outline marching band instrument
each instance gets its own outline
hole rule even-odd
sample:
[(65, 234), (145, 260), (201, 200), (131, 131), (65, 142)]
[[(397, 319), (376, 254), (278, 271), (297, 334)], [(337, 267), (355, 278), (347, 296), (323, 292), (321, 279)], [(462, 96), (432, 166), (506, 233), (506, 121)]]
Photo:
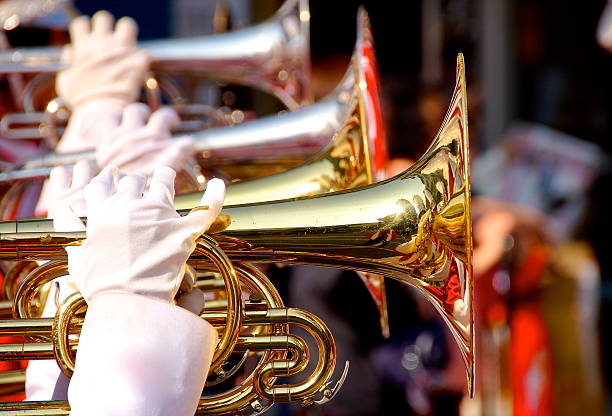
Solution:
[[(195, 268), (210, 268), (211, 260), (219, 268), (228, 286), (227, 311), (218, 316), (227, 323), (222, 340), (236, 340), (227, 348), (232, 349), (242, 342), (237, 332), (229, 328), (239, 328), (249, 322), (249, 307), (244, 308), (239, 298), (232, 300), (231, 294), (236, 292), (236, 271), (247, 266), (242, 263), (275, 262), (329, 266), (382, 274), (414, 286), (440, 313), (458, 344), (467, 368), (468, 389), (473, 395), (474, 347), (472, 300), (472, 251), (466, 91), (463, 57), (458, 55), (457, 81), (450, 106), (440, 129), (429, 149), (413, 166), (393, 178), (360, 188), (315, 196), (225, 207), (190, 259)], [(54, 232), (51, 220), (23, 220), (0, 223), (0, 260), (10, 261), (54, 259), (31, 273), (18, 290), (15, 309), (23, 318), (29, 302), (35, 294), (34, 280), (44, 283), (65, 272), (64, 247), (82, 242), (87, 237), (84, 232)], [(273, 385), (276, 374), (282, 376), (302, 368), (297, 362), (305, 352), (290, 354), (297, 364), (263, 362), (239, 388), (249, 385), (249, 397), (222, 394), (203, 398), (200, 411), (210, 414), (229, 414), (249, 410), (258, 411), (276, 401), (312, 401), (319, 391), (324, 397), (333, 396), (335, 389), (325, 389), (328, 375), (326, 362), (318, 362), (315, 379), (308, 379), (295, 395), (291, 385)], [(62, 304), (55, 318), (55, 333), (62, 335), (52, 353), (61, 362), (70, 361), (71, 341), (65, 334), (72, 325), (71, 318), (82, 307), (76, 298)], [(31, 409), (42, 409), (49, 414), (66, 414), (66, 402), (34, 403), (10, 403), (11, 412), (22, 408), (26, 414), (36, 414)], [(319, 345), (324, 347), (326, 329), (313, 317), (295, 312), (295, 321), (312, 328)], [(257, 323), (278, 322), (277, 309), (266, 307)], [(26, 346), (3, 346), (6, 359), (17, 359)], [(44, 353), (28, 352), (28, 358), (34, 359)], [(298, 341), (288, 342), (297, 350), (303, 348)], [(11, 322), (2, 322), (2, 328), (8, 332)], [(43, 333), (43, 328), (31, 328), (32, 333)], [(216, 357), (227, 355), (225, 351), (217, 350)], [(280, 312), (284, 319), (291, 314), (284, 310)], [(333, 358), (333, 345), (327, 353)], [(219, 368), (216, 359), (211, 369)], [(40, 342), (39, 349), (47, 348)]]
[[(256, 87), (276, 97), (288, 108), (292, 110), (311, 102), (310, 81), (309, 30), (310, 13), (307, 0), (287, 0), (272, 18), (255, 26), (222, 34), (190, 38), (142, 42), (140, 46), (148, 51), (153, 61), (152, 68), (156, 73), (168, 73), (188, 71), (213, 80), (229, 82)], [(19, 48), (0, 53), (0, 73), (53, 73), (65, 68), (69, 63), (61, 61), (62, 47), (39, 47), (37, 48)]]
[[(200, 131), (194, 134), (195, 154), (199, 164), (205, 167), (217, 167), (240, 179), (251, 176), (250, 172), (264, 166), (276, 166), (277, 170), (295, 165), (309, 155), (313, 155), (332, 142), (334, 137), (346, 134), (347, 126), (361, 118), (368, 119), (372, 146), (382, 148), (384, 140), (381, 134), (382, 128), (376, 69), (373, 52), (373, 44), (367, 17), (358, 18), (357, 40), (352, 60), (343, 79), (331, 94), (315, 104), (284, 114), (266, 117), (227, 128), (216, 128)], [(8, 168), (0, 174), (0, 184), (28, 181), (47, 178), (53, 166), (73, 165), (80, 159), (96, 160), (93, 150), (70, 153), (48, 153)], [(380, 150), (374, 162), (380, 172), (386, 159), (386, 150)], [(355, 71), (360, 71), (359, 76), (355, 77)]]

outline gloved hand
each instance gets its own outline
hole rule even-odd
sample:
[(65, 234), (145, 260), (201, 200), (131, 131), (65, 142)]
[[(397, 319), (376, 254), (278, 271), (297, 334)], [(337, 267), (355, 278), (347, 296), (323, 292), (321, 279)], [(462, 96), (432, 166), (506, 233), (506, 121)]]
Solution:
[[(70, 274), (89, 305), (81, 334), (75, 369), (68, 392), (72, 416), (89, 415), (160, 415), (190, 416), (194, 414), (212, 358), (217, 337), (214, 329), (205, 321), (172, 303), (182, 278), (186, 260), (194, 248), (196, 238), (208, 228), (221, 209), (224, 195), (224, 186), (221, 180), (211, 180), (200, 204), (209, 205), (209, 210), (194, 211), (182, 219), (173, 208), (174, 184), (174, 171), (168, 168), (155, 169), (148, 192), (144, 193), (146, 178), (140, 175), (127, 175), (116, 184), (116, 167), (106, 167), (84, 190), (88, 210), (87, 239), (82, 246), (68, 248)], [(55, 209), (56, 227), (68, 227), (73, 230), (84, 229), (84, 225), (65, 203)]]
[(57, 92), (71, 110), (91, 100), (108, 99), (121, 101), (125, 105), (136, 100), (145, 77), (145, 72), (148, 68), (149, 60), (147, 52), (137, 47), (136, 41), (138, 28), (135, 22), (130, 18), (125, 17), (118, 20), (113, 32), (114, 18), (108, 11), (99, 11), (90, 19), (86, 16), (79, 16), (70, 23), (71, 44), (64, 49), (63, 58), (71, 62), (70, 68), (60, 71), (57, 77)]
[[(210, 209), (195, 211), (184, 217), (178, 215), (173, 207), (175, 171), (166, 167), (156, 169), (151, 180), (148, 192), (143, 196), (146, 180), (145, 175), (129, 175), (122, 178), (115, 186), (117, 167), (106, 167), (84, 190), (88, 213), (87, 239), (81, 247), (68, 247), (70, 273), (83, 296), (88, 302), (100, 294), (111, 292), (133, 293), (171, 303), (178, 289), (184, 274), (186, 261), (194, 248), (197, 237), (207, 230), (217, 216), (222, 206), (225, 188), (221, 179), (211, 179), (200, 205), (207, 205)], [(63, 229), (84, 230), (85, 226), (78, 217), (65, 204), (55, 209), (56, 214), (61, 209), (62, 224), (56, 224)]]
[[(161, 166), (167, 166), (177, 170), (187, 163), (194, 151), (192, 137), (186, 136), (176, 139), (171, 138), (170, 130), (179, 120), (178, 116), (172, 108), (163, 108), (150, 114), (150, 108), (141, 103), (131, 103), (123, 111), (120, 125), (118, 120), (110, 117), (98, 126), (103, 130), (96, 152), (97, 164), (101, 167), (113, 165), (117, 166), (121, 174), (144, 173), (148, 176), (152, 175), (155, 168)], [(61, 170), (54, 173), (62, 178), (58, 181), (45, 183), (36, 208), (36, 214), (41, 215), (50, 214), (50, 205), (59, 197), (58, 193), (63, 191), (69, 178), (67, 170)], [(93, 177), (90, 175), (82, 185), (83, 187)], [(83, 207), (86, 202), (82, 199)], [(148, 124), (144, 123), (148, 117)]]
[(56, 82), (57, 93), (73, 112), (66, 130), (57, 147), (60, 152), (76, 151), (95, 147), (103, 136), (107, 124), (117, 122), (123, 108), (128, 104), (135, 101), (139, 95), (149, 64), (148, 54), (136, 46), (137, 24), (131, 18), (123, 18), (118, 21), (113, 32), (113, 17), (106, 10), (95, 13), (91, 20), (85, 16), (78, 17), (70, 23), (71, 44), (64, 51), (64, 58), (71, 60), (71, 66), (58, 74)]
[(179, 118), (176, 112), (170, 108), (163, 108), (151, 113), (149, 107), (140, 103), (134, 103), (127, 106), (123, 112), (121, 124), (104, 137), (96, 150), (96, 157), (99, 167), (114, 165), (118, 167), (120, 172), (125, 174), (144, 173), (150, 176), (156, 167), (165, 166), (178, 170), (186, 163), (193, 153), (193, 139), (188, 136), (177, 139), (171, 138), (170, 129), (179, 123)]

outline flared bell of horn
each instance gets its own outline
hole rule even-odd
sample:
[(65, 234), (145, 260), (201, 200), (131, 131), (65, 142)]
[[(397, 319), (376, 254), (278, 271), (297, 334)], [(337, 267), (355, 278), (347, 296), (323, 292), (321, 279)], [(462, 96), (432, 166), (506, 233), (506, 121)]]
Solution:
[[(474, 340), (472, 252), (467, 111), (463, 55), (458, 55), (457, 80), (450, 106), (440, 129), (429, 149), (412, 167), (391, 179), (356, 189), (308, 197), (225, 207), (211, 229), (212, 236), (234, 262), (276, 262), (328, 266), (375, 273), (397, 279), (416, 288), (440, 313), (458, 344), (467, 368), (468, 390), (473, 396), (474, 360)], [(65, 258), (63, 247), (69, 244), (77, 244), (86, 237), (85, 233), (54, 233), (51, 220), (0, 222), (0, 260), (23, 260)], [(192, 256), (191, 263), (206, 262), (204, 258)]]
[[(335, 114), (336, 125), (332, 141), (320, 152), (299, 166), (280, 173), (252, 180), (233, 183), (227, 187), (225, 205), (230, 205), (291, 198), (314, 195), (359, 187), (383, 179), (385, 166), (388, 158), (386, 142), (382, 125), (382, 117), (380, 105), (379, 88), (372, 36), (368, 16), (364, 9), (359, 10), (357, 25), (357, 42), (347, 71), (342, 81), (331, 96), (336, 102), (336, 110), (328, 114)], [(186, 209), (194, 206), (199, 201), (200, 193), (177, 196), (175, 203), (176, 209)], [(232, 155), (226, 152), (225, 157), (230, 161)], [(267, 151), (274, 155), (274, 145)], [(254, 155), (257, 149), (251, 149)], [(226, 129), (229, 133), (233, 129)], [(297, 112), (308, 111), (304, 109)]]
[[(287, 0), (271, 18), (255, 26), (217, 35), (177, 39), (159, 40), (142, 42), (141, 46), (151, 54), (153, 70), (162, 72), (187, 71), (194, 72), (211, 79), (250, 86), (272, 94), (291, 110), (311, 102), (310, 80), (309, 29), (310, 14), (307, 0)], [(57, 72), (69, 64), (61, 61), (62, 47), (39, 47), (35, 48), (19, 48), (0, 53), (0, 73), (22, 73)]]
[(307, 198), (225, 207), (219, 221), (226, 221), (227, 227), (217, 238), (230, 258), (243, 261), (273, 261), (310, 264), (359, 270), (383, 275), (403, 281), (417, 288), (435, 307), (448, 325), (461, 351), (467, 369), (468, 389), (473, 396), (474, 362), (474, 343), (472, 249), (467, 111), (463, 55), (458, 56), (457, 81), (451, 104), (438, 134), (428, 150), (411, 168), (393, 178), (365, 187)]

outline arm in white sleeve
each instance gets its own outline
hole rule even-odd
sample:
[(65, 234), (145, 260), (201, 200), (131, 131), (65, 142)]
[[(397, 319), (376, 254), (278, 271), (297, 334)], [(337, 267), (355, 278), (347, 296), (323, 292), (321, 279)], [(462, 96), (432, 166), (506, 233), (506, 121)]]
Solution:
[(209, 323), (190, 312), (177, 306), (138, 295), (122, 293), (109, 293), (97, 296), (89, 304), (78, 348), (78, 363), (70, 384), (68, 395), (71, 408), (71, 416), (193, 416), (201, 394), (217, 340), (216, 332)]

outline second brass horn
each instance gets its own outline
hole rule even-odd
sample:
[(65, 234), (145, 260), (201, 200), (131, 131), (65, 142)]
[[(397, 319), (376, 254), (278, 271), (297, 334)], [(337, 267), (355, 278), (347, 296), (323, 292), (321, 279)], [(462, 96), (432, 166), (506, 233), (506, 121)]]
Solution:
[[(310, 13), (307, 0), (287, 0), (272, 18), (257, 25), (232, 32), (208, 36), (143, 42), (141, 46), (150, 52), (153, 62), (153, 69), (163, 71), (188, 71), (198, 73), (211, 79), (253, 86), (274, 95), (290, 109), (295, 109), (311, 101), (310, 81), (309, 34)], [(20, 48), (0, 53), (0, 73), (20, 73), (57, 72), (68, 65), (61, 61), (61, 47), (40, 47), (36, 48)]]
[[(213, 228), (214, 232), (211, 236), (233, 262), (275, 262), (329, 266), (376, 273), (400, 280), (413, 286), (438, 310), (458, 344), (467, 368), (469, 392), (473, 395), (474, 345), (472, 270), (472, 254), (467, 113), (463, 56), (458, 56), (457, 81), (450, 106), (440, 129), (429, 149), (413, 166), (395, 177), (372, 185), (351, 190), (310, 197), (225, 207)], [(69, 244), (77, 244), (86, 237), (85, 233), (55, 233), (50, 220), (0, 222), (0, 260), (65, 259), (64, 247)], [(192, 264), (208, 264), (207, 259), (195, 254), (191, 259)]]
[[(310, 156), (316, 156), (323, 147), (333, 144), (336, 137), (344, 135), (358, 123), (364, 125), (365, 132), (374, 148), (382, 149), (385, 145), (382, 133), (382, 119), (380, 115), (380, 105), (377, 98), (379, 92), (372, 37), (366, 11), (361, 10), (358, 17), (357, 38), (353, 54), (345, 75), (333, 92), (318, 102), (289, 113), (258, 119), (227, 128), (216, 128), (193, 133), (196, 159), (205, 167), (211, 167), (230, 172), (231, 177), (241, 179), (251, 176), (249, 172), (270, 166), (287, 168)], [(70, 153), (49, 153), (29, 159), (0, 172), (0, 184), (31, 181), (48, 177), (53, 166), (73, 165), (80, 159), (96, 160), (93, 150)], [(382, 171), (386, 158), (386, 150), (381, 150), (371, 159), (376, 172)], [(370, 171), (369, 175), (378, 180), (380, 176)]]

